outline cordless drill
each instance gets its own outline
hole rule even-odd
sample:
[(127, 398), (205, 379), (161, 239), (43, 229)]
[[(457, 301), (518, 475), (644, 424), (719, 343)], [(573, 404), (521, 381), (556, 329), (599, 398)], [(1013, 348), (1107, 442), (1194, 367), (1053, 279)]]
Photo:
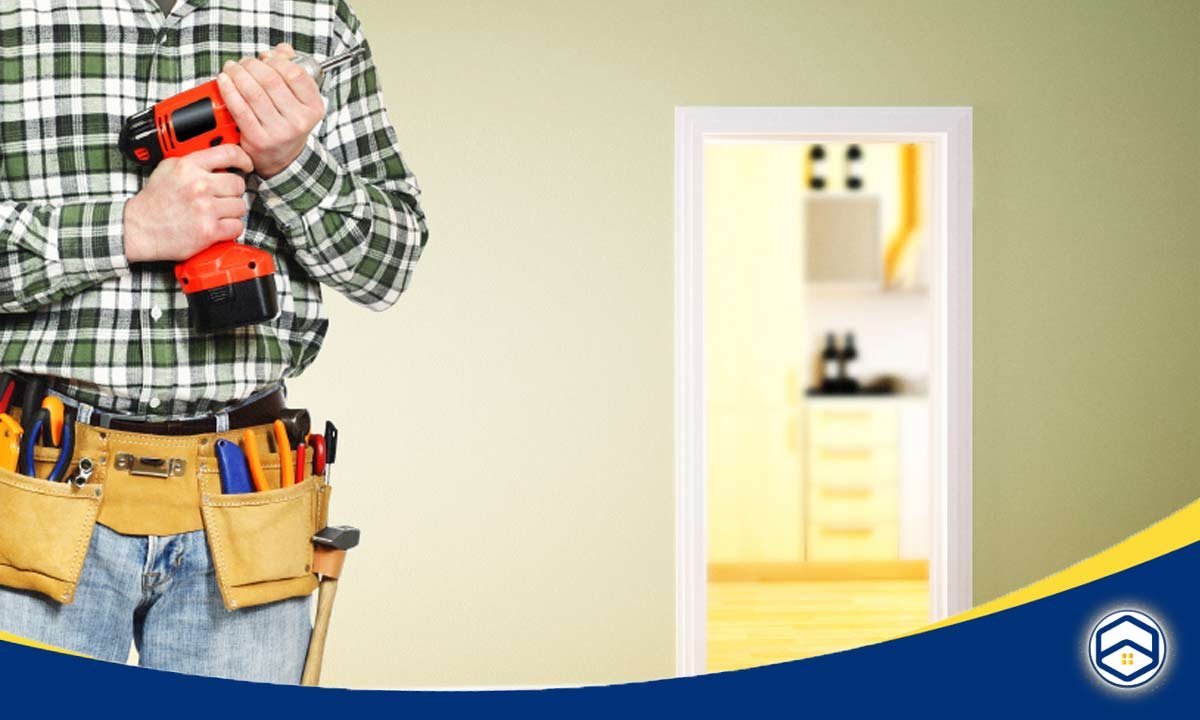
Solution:
[[(175, 274), (187, 299), (191, 325), (197, 332), (213, 332), (273, 320), (279, 313), (273, 256), (266, 251), (230, 240), (218, 242), (175, 266)], [(141, 166), (153, 168), (165, 158), (180, 157), (209, 147), (240, 142), (240, 132), (220, 93), (215, 79), (160, 102), (127, 118), (119, 135), (119, 148), (128, 159)], [(329, 69), (351, 61), (364, 50), (359, 48), (321, 63), (309, 56), (298, 53), (294, 59), (320, 86)]]

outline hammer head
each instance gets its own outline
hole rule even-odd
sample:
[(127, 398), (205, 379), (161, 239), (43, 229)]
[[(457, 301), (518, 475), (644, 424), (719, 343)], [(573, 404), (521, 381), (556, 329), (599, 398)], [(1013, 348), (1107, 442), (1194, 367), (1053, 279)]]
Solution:
[(307, 409), (300, 409), (286, 408), (280, 412), (279, 418), (284, 424), (291, 446), (294, 447), (303, 442), (311, 430), (311, 418)]
[(312, 542), (317, 546), (340, 550), (348, 550), (358, 546), (360, 539), (360, 530), (354, 526), (328, 526), (312, 537)]

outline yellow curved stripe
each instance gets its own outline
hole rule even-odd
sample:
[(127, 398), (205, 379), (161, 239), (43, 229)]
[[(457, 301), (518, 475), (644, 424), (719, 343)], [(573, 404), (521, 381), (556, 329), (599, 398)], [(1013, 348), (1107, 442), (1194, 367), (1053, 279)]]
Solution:
[(1044, 598), (1114, 574), (1200, 541), (1200, 500), (1197, 500), (1162, 520), (1112, 547), (1042, 580), (965, 612), (908, 634), (911, 635), (971, 620)]
[(51, 651), (59, 653), (81, 657), (89, 657), (78, 653), (38, 642), (0, 631), (0, 641)]

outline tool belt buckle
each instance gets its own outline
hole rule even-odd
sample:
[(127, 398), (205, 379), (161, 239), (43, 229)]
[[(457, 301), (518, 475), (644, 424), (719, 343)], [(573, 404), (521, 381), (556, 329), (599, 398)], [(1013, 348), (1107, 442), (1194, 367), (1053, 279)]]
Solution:
[(165, 479), (172, 476), (183, 476), (186, 469), (186, 461), (181, 458), (164, 458), (141, 456), (137, 456), (127, 453), (120, 453), (115, 456), (114, 468), (119, 471), (127, 471), (132, 475), (154, 477)]

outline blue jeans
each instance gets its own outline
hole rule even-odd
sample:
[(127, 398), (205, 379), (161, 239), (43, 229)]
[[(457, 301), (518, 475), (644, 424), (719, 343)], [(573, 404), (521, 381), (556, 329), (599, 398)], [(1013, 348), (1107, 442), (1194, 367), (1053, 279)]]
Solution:
[(39, 594), (0, 587), (0, 630), (108, 661), (126, 663), (132, 643), (138, 650), (140, 666), (184, 673), (274, 683), (299, 683), (311, 630), (308, 597), (294, 598), (262, 606), (227, 611), (222, 603), (203, 530), (164, 537), (126, 536), (97, 524), (73, 604), (64, 606)]

